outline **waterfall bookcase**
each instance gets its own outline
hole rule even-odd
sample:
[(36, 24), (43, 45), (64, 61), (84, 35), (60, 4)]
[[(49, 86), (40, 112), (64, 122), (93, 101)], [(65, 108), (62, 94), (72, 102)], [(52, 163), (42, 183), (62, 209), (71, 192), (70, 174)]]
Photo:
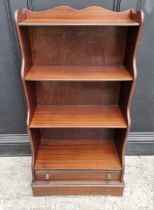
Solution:
[(34, 196), (47, 195), (68, 195), (77, 194), (82, 195), (91, 194), (114, 195), (122, 195), (124, 188), (124, 171), (125, 167), (124, 160), (127, 137), (130, 127), (130, 106), (136, 79), (136, 52), (143, 23), (143, 15), (142, 11), (136, 11), (132, 9), (122, 12), (113, 12), (100, 7), (94, 6), (79, 10), (64, 6), (60, 6), (43, 12), (35, 12), (24, 9), (15, 13), (16, 26), (22, 55), (22, 68), (21, 72), (28, 112), (27, 117), (27, 124), (30, 140), (32, 152), (32, 188)]

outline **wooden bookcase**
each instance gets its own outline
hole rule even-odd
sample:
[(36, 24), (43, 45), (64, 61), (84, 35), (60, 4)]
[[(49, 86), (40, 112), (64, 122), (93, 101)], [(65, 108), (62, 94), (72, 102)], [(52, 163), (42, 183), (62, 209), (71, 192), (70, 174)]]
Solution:
[(129, 10), (119, 13), (110, 11), (100, 7), (90, 7), (80, 10), (76, 10), (69, 7), (61, 6), (42, 12), (35, 12), (26, 10), (16, 11), (15, 18), (22, 56), (22, 79), (28, 108), (27, 125), (30, 138), (32, 153), (32, 172), (33, 176), (32, 185), (33, 195), (76, 194), (89, 194), (122, 195), (124, 187), (124, 158), (127, 135), (130, 128), (130, 105), (136, 79), (136, 52), (139, 38), (143, 22), (143, 13), (140, 11)]

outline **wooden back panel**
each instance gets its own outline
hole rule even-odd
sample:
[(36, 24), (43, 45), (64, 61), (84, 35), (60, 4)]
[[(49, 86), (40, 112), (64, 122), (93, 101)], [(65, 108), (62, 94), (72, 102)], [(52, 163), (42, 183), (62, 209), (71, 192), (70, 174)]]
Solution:
[(41, 137), (41, 139), (114, 139), (115, 129), (107, 129), (97, 128), (99, 129), (93, 128), (89, 128), (91, 129), (85, 128), (53, 128), (47, 129), (49, 128), (42, 128), (44, 129), (40, 129)]
[(62, 26), (60, 27), (36, 26), (29, 27), (29, 31), (33, 64), (36, 65), (119, 65), (124, 63), (125, 49), (126, 44), (127, 34), (128, 27), (110, 26), (111, 27), (91, 26), (84, 26), (86, 27), (78, 26)]
[(119, 99), (119, 96), (120, 82), (89, 82), (36, 82), (35, 87), (36, 87), (37, 103), (43, 105), (54, 105), (58, 104), (73, 105), (81, 105), (79, 104), (86, 105), (94, 105), (105, 104), (103, 105), (112, 104), (117, 104)]

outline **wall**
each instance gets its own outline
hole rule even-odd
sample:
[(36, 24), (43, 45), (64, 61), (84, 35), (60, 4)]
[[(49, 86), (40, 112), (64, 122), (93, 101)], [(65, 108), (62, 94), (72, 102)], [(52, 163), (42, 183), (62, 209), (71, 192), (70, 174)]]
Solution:
[[(11, 18), (11, 16), (16, 9), (21, 9), (26, 7), (26, 0), (1, 0), (0, 3), (0, 69), (0, 97), (1, 101), (0, 106), (0, 133), (3, 138), (0, 137), (0, 144), (4, 139), (3, 135), (12, 134), (26, 134), (26, 107), (24, 101), (23, 92), (20, 77), (20, 70), (21, 60), (16, 41), (16, 38), (14, 32), (14, 23)], [(132, 120), (132, 127), (131, 132), (154, 132), (154, 73), (153, 69), (154, 65), (154, 59), (152, 59), (154, 54), (154, 27), (152, 27), (154, 23), (154, 11), (151, 12), (152, 5), (152, 1), (148, 0), (151, 2), (151, 5), (146, 3), (144, 11), (145, 11), (145, 22), (139, 50), (137, 59), (138, 75), (138, 79), (135, 94), (133, 100), (133, 104), (131, 112)], [(34, 0), (34, 10), (44, 10), (54, 6), (63, 5), (68, 5), (78, 9), (83, 8), (87, 6), (94, 5), (102, 6), (112, 10), (113, 3), (112, 1), (98, 0), (77, 0), (64, 0), (66, 1), (58, 0), (54, 1), (48, 0)], [(122, 0), (121, 6), (121, 10), (128, 9), (132, 7), (136, 8), (136, 1), (132, 0)], [(151, 137), (152, 134), (150, 133), (150, 141), (153, 141), (153, 136)], [(143, 140), (148, 142), (148, 138)], [(141, 141), (140, 137), (138, 141)], [(6, 139), (7, 142), (7, 136)]]

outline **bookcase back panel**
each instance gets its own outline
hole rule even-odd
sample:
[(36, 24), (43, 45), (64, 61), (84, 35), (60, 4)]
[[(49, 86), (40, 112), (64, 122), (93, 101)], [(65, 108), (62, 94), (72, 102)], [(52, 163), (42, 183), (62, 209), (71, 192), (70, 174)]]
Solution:
[(32, 60), (34, 65), (119, 65), (124, 63), (125, 51), (127, 37), (127, 33), (128, 27), (110, 26), (84, 26), (86, 27), (78, 26), (63, 26), (59, 27), (53, 26), (54, 27), (42, 26), (30, 26), (29, 29), (30, 42), (32, 55)]
[(120, 82), (68, 82), (37, 82), (35, 83), (37, 99), (37, 103), (43, 105), (50, 104), (54, 105), (58, 104), (75, 105), (81, 105), (79, 104), (86, 105), (94, 105), (105, 104), (103, 105), (112, 104), (117, 104), (119, 99), (119, 96)]
[(85, 128), (50, 128), (45, 128), (40, 130), (41, 139), (81, 139), (114, 139), (115, 133), (115, 129), (90, 128), (91, 129)]

